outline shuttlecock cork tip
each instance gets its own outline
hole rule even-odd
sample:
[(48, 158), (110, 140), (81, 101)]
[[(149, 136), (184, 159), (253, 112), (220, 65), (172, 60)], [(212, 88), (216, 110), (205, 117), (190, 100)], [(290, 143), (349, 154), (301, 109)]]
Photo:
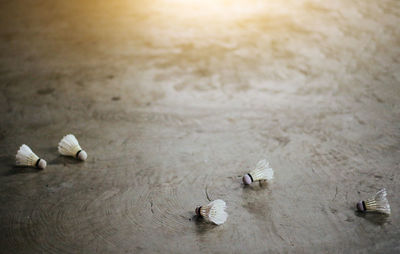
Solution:
[(47, 165), (47, 162), (43, 159), (39, 159), (37, 166), (39, 169), (45, 169)]
[(200, 211), (201, 207), (199, 206), (200, 207), (196, 207), (195, 212), (197, 216), (201, 216)]
[(252, 180), (250, 176), (248, 175), (250, 174), (247, 174), (243, 176), (243, 183), (247, 185), (250, 185), (252, 182)]
[(79, 159), (83, 161), (85, 161), (87, 158), (87, 153), (83, 150), (81, 150), (78, 155), (78, 159)]
[(357, 210), (360, 212), (365, 212), (366, 208), (365, 210), (365, 204), (364, 206), (363, 201), (359, 201), (356, 206)]

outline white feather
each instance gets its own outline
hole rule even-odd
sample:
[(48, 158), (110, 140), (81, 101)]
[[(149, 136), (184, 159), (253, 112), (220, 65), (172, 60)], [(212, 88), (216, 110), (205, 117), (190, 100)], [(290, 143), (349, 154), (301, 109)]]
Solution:
[(269, 162), (265, 159), (258, 162), (255, 169), (248, 173), (252, 176), (254, 182), (255, 181), (263, 180), (267, 180), (269, 181), (273, 179), (274, 174), (273, 169), (269, 166)]
[(16, 165), (23, 166), (35, 166), (36, 163), (39, 158), (27, 145), (23, 144), (19, 149), (16, 155)]
[(387, 214), (390, 214), (391, 212), (390, 206), (388, 201), (387, 198), (387, 192), (385, 188), (383, 188), (377, 192), (374, 198), (368, 200), (365, 202), (371, 206), (366, 208), (369, 208), (369, 210), (375, 211)]
[(82, 148), (80, 146), (78, 141), (74, 135), (70, 134), (69, 134), (65, 136), (64, 136), (58, 145), (58, 150), (60, 154), (68, 156), (72, 156), (75, 157), (78, 151), (82, 150)]
[(216, 225), (220, 225), (224, 223), (227, 219), (228, 215), (225, 211), (226, 207), (226, 203), (222, 200), (218, 199), (218, 200), (213, 201), (207, 205), (209, 207), (208, 220), (216, 224)]

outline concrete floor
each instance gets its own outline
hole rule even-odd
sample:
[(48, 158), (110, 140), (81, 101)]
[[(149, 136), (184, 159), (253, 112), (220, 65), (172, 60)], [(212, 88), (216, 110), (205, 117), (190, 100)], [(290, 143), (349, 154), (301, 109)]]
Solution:
[[(400, 253), (400, 184), (400, 3), (394, 0), (372, 1), (238, 1), (182, 1), (178, 0), (128, 1), (23, 1), (0, 1), (0, 213), (0, 253), (356, 253)], [(194, 216), (194, 207), (208, 202), (207, 195), (212, 199), (226, 200), (229, 217), (223, 226), (208, 225)], [(362, 215), (355, 212), (355, 202), (372, 196), (381, 187), (387, 188), (393, 214), (388, 217), (375, 214)], [(275, 171), (275, 179), (269, 185), (244, 187), (240, 178), (262, 158), (267, 158)], [(84, 163), (57, 155), (57, 145), (62, 135), (74, 133), (89, 156)], [(14, 167), (15, 153), (24, 142), (49, 163), (45, 170)]]

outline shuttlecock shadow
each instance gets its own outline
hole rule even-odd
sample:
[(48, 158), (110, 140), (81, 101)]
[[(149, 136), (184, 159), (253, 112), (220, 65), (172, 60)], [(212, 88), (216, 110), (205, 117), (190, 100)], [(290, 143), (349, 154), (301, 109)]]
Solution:
[(67, 156), (63, 156), (61, 155), (56, 158), (48, 162), (49, 165), (62, 165), (66, 166), (70, 164), (74, 165), (76, 164), (80, 164), (83, 162), (72, 157)]
[(1, 156), (0, 158), (0, 162), (1, 164), (6, 166), (5, 168), (8, 170), (1, 172), (1, 175), (5, 176), (16, 175), (14, 174), (32, 173), (36, 173), (42, 171), (42, 169), (34, 168), (35, 167), (21, 166), (16, 166), (15, 163), (15, 157), (11, 156)]
[(200, 216), (194, 215), (193, 215), (191, 219), (195, 224), (196, 226), (196, 233), (201, 235), (204, 234), (217, 227), (217, 225), (215, 225), (206, 221), (202, 218)]
[(385, 214), (375, 212), (371, 212), (365, 213), (366, 212), (355, 211), (355, 215), (358, 217), (362, 218), (375, 225), (377, 225), (381, 226), (389, 222), (389, 216)]
[(43, 170), (41, 169), (32, 167), (24, 166), (12, 166), (12, 168), (3, 174), (3, 176), (7, 176), (19, 174), (23, 174), (34, 173), (40, 172)]
[(265, 190), (269, 190), (270, 185), (271, 184), (266, 181), (258, 181), (253, 183), (249, 185), (244, 184), (243, 182), (241, 183), (244, 189), (247, 190), (258, 191)]

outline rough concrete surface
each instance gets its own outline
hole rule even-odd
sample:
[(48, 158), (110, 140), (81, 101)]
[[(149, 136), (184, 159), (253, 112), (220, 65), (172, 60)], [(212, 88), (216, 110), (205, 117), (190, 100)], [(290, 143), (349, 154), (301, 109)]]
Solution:
[[(84, 1), (17, 0), (0, 2), (0, 253), (366, 253), (400, 253), (400, 2), (395, 0), (320, 1), (316, 0), (226, 1), (216, 0)], [(229, 219), (221, 226), (208, 225), (194, 216), (194, 207), (208, 202), (207, 195), (212, 199), (226, 200)], [(387, 188), (393, 214), (387, 217), (376, 214), (361, 215), (355, 212), (356, 201), (372, 196), (381, 187)], [(273, 183), (244, 187), (240, 177), (266, 157), (276, 172)], [(62, 135), (74, 133), (88, 154), (88, 161), (82, 162), (58, 155), (57, 145)], [(15, 167), (15, 152), (24, 142), (49, 163), (45, 170)]]

